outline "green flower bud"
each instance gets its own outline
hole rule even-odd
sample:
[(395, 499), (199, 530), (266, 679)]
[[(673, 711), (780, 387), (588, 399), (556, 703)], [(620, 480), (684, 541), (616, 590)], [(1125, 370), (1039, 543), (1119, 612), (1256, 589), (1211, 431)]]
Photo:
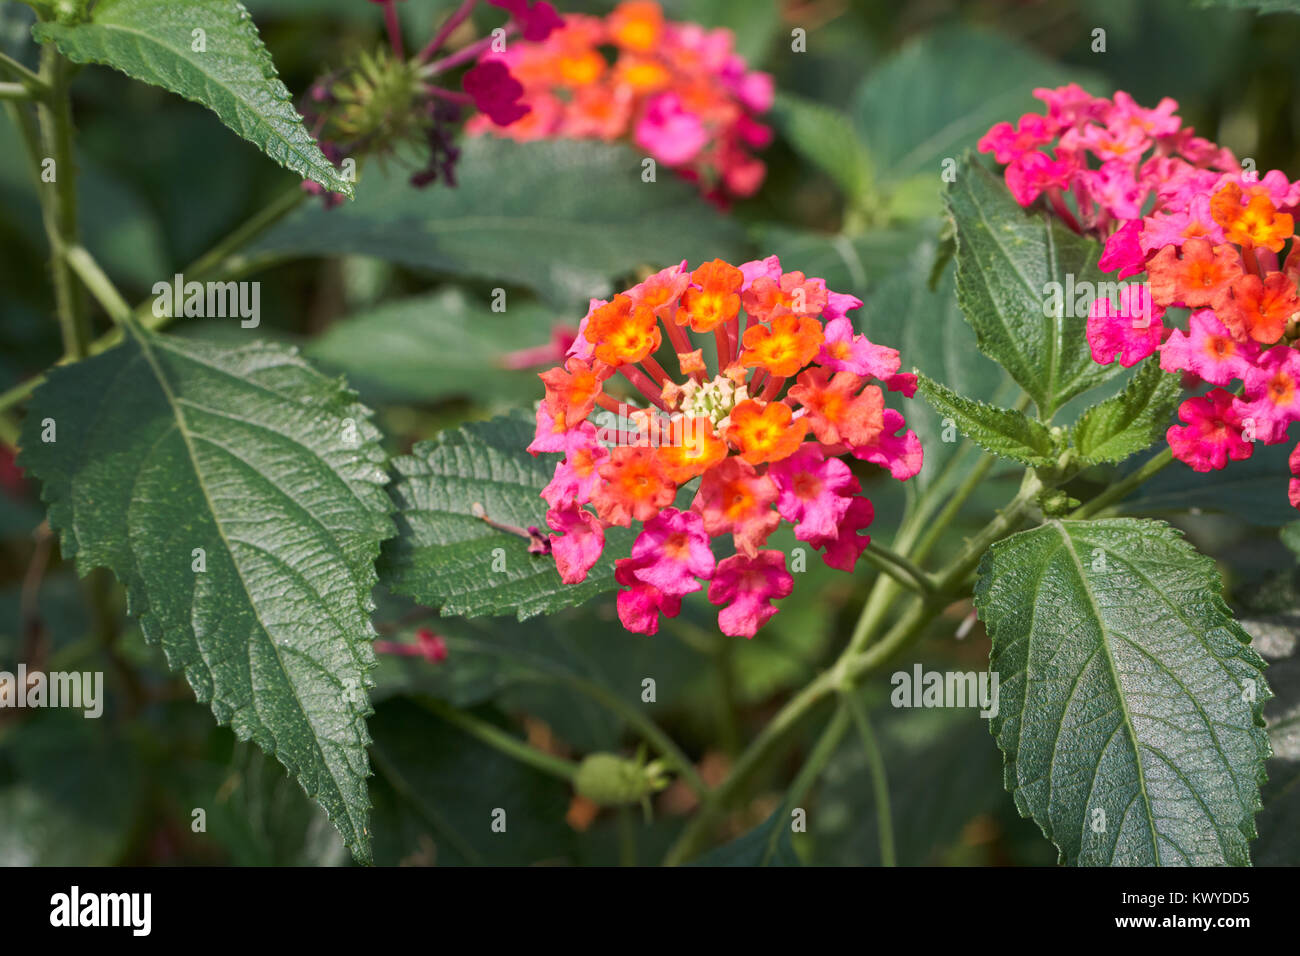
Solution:
[(650, 795), (666, 787), (669, 782), (658, 761), (647, 764), (608, 753), (596, 753), (586, 756), (579, 766), (574, 781), (577, 793), (601, 806), (617, 806), (642, 802)]

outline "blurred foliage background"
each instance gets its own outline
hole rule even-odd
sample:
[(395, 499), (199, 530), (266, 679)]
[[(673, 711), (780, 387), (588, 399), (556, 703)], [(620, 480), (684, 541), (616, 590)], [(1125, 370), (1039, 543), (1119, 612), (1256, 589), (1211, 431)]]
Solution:
[[(1171, 95), (1198, 132), (1269, 168), (1300, 174), (1300, 16), (1192, 6), (1183, 0), (668, 0), (670, 17), (732, 28), (750, 64), (774, 72), (779, 96), (765, 188), (722, 215), (672, 183), (666, 204), (595, 163), (577, 180), (588, 148), (477, 143), (467, 151), (457, 192), (372, 180), (369, 204), (330, 212), (306, 208), (252, 250), (247, 272), (262, 282), (262, 327), (250, 334), (232, 320), (180, 320), (173, 334), (218, 337), (261, 335), (298, 343), (323, 367), (343, 373), (375, 407), (393, 453), (454, 424), (525, 404), (540, 393), (533, 372), (500, 368), (501, 350), (546, 343), (555, 324), (577, 325), (588, 297), (621, 287), (637, 268), (719, 256), (779, 253), (787, 264), (867, 300), (860, 325), (969, 394), (992, 399), (1005, 382), (978, 354), (951, 296), (951, 269), (931, 276), (941, 244), (939, 164), (966, 151), (991, 123), (1036, 107), (1029, 90), (1077, 79), (1095, 93), (1126, 89), (1146, 106)], [(715, 781), (751, 734), (843, 644), (871, 577), (830, 572), (814, 560), (773, 622), (753, 642), (720, 642), (705, 602), (688, 603), (681, 625), (650, 639), (621, 631), (610, 597), (548, 619), (420, 620), (419, 610), (380, 592), (376, 623), (387, 640), (406, 640), (425, 622), (449, 639), (448, 661), (385, 657), (376, 676), (372, 794), (378, 863), (646, 863), (658, 860), (693, 806), (689, 792), (676, 785), (656, 799), (653, 821), (581, 805), (564, 784), (514, 762), (443, 722), (424, 702), (429, 695), (468, 709), (562, 755), (632, 748), (634, 738), (618, 717), (536, 673), (572, 674), (638, 701), (643, 676), (658, 683), (652, 714)], [(4, 450), (0, 455), (0, 671), (37, 658), (51, 669), (104, 670), (111, 700), (101, 721), (72, 712), (0, 713), (0, 863), (344, 864), (349, 858), (329, 824), (276, 763), (214, 723), (127, 618), (117, 586), (102, 572), (80, 581), (38, 529), (40, 502)], [(75, 83), (84, 241), (136, 302), (295, 182), (201, 108), (102, 68), (86, 68)], [(1054, 851), (1002, 790), (1000, 754), (975, 711), (893, 710), (883, 681), (866, 690), (884, 745), (900, 862), (988, 865), (1052, 864)], [(1194, 486), (1173, 473), (1146, 505), (1206, 509), (1181, 523), (1225, 573), (1231, 599), (1276, 659), (1293, 655), (1300, 606), (1293, 554), (1279, 544), (1281, 470), (1234, 471), (1234, 483)], [(0, 118), (0, 390), (46, 368), (61, 355), (38, 210), (13, 128)], [(381, 15), (363, 0), (246, 0), (287, 85), (298, 95), (319, 75), (380, 42)], [(875, 808), (861, 746), (850, 736), (810, 800), (809, 829), (792, 847), (803, 861), (837, 865), (879, 863)], [(449, 247), (420, 228), (485, 206), (588, 223), (588, 241), (571, 246), (508, 230), (484, 250)], [(1263, 815), (1259, 862), (1294, 862), (1300, 798), (1294, 755), (1273, 761), (1271, 792), (1291, 796)], [(931, 669), (986, 667), (988, 647), (980, 629), (954, 638), (970, 607), (955, 606), (914, 654)], [(746, 806), (727, 823), (736, 838), (764, 823), (810, 742), (764, 774)], [(994, 474), (939, 550), (958, 543), (1015, 492), (1013, 479)], [(34, 64), (28, 8), (0, 1), (0, 49)], [(874, 535), (887, 543), (910, 490), (873, 474)], [(427, 37), (453, 2), (413, 0), (402, 5), (410, 38)], [(926, 483), (949, 450), (936, 444), (938, 422), (916, 399), (905, 410), (927, 445)], [(510, 839), (493, 838), (486, 821), (492, 807), (510, 808)], [(1279, 685), (1275, 713), (1295, 712), (1296, 698)], [(495, 287), (510, 295), (505, 315), (487, 308)], [(612, 4), (560, 2), (561, 10), (607, 11)], [(790, 51), (794, 29), (806, 30), (807, 52)], [(206, 809), (206, 833), (191, 829), (193, 808)], [(1105, 30), (1105, 52), (1093, 52), (1095, 29)]]

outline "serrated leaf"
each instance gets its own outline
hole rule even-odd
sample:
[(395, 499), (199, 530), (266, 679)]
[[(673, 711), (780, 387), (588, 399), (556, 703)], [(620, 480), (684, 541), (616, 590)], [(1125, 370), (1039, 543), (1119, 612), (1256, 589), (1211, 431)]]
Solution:
[(1003, 366), (1034, 400), (1043, 419), (1048, 420), (1066, 401), (1121, 372), (1119, 364), (1104, 366), (1093, 361), (1086, 339), (1087, 314), (1066, 301), (1060, 309), (1050, 307), (1054, 282), (1061, 290), (1089, 288), (1085, 283), (1112, 282), (1095, 267), (1101, 248), (1096, 242), (1077, 235), (1044, 213), (1022, 210), (1001, 181), (978, 163), (966, 158), (946, 194), (947, 207), (957, 229), (957, 295), (964, 315), (975, 330), (980, 350)]
[(716, 848), (686, 865), (709, 867), (755, 867), (768, 866), (797, 867), (802, 865), (792, 846), (789, 820), (782, 817), (782, 812), (779, 807), (764, 822), (732, 841)]
[(871, 158), (867, 147), (858, 137), (851, 120), (847, 115), (829, 106), (788, 93), (781, 93), (776, 99), (772, 113), (775, 123), (795, 151), (826, 173), (843, 191), (850, 205), (862, 206), (871, 195), (872, 173)]
[(428, 295), (389, 302), (335, 324), (305, 348), (307, 356), (327, 367), (341, 372), (366, 395), (384, 399), (432, 401), (461, 396), (479, 397), (486, 402), (520, 401), (537, 395), (540, 384), (533, 370), (507, 370), (500, 361), (505, 352), (546, 343), (559, 317), (554, 310), (535, 302), (511, 303), (503, 313), (492, 312), (486, 299), (475, 303), (463, 290), (451, 288)]
[(516, 614), (519, 620), (577, 605), (615, 586), (612, 554), (627, 554), (631, 533), (618, 528), (607, 530), (605, 554), (580, 585), (563, 585), (551, 556), (530, 554), (526, 537), (491, 526), (476, 513), (476, 505), (495, 524), (526, 530), (533, 526), (545, 532), (547, 504), (539, 495), (553, 476), (558, 455), (530, 455), (525, 449), (535, 436), (533, 417), (517, 413), (443, 432), (434, 441), (417, 443), (411, 455), (392, 460), (397, 476), (391, 490), (396, 503), (399, 535), (385, 548), (379, 571), (390, 589), (447, 614), (465, 616)]
[(941, 416), (951, 419), (961, 433), (991, 453), (1035, 466), (1054, 464), (1059, 456), (1052, 433), (1047, 427), (1018, 410), (1000, 408), (961, 396), (918, 372), (918, 385), (925, 397)]
[(992, 640), (991, 670), (1000, 675), (1000, 708), (991, 728), (1006, 759), (1005, 782), (1023, 816), (1032, 816), (1068, 863), (1082, 865), (1247, 865), (1269, 748), (1261, 710), (1270, 693), (1262, 673), (1264, 664), (1222, 600), (1220, 579), (1212, 561), (1196, 553), (1172, 527), (1156, 521), (1110, 519), (1050, 523), (996, 543), (982, 560), (974, 600)]
[[(272, 61), (247, 10), (236, 0), (102, 0), (93, 7), (92, 20), (75, 24), (37, 23), (33, 34), (43, 42), (53, 42), (62, 54), (77, 63), (96, 63), (113, 67), (137, 80), (158, 86), (210, 108), (229, 128), (283, 166), (333, 191), (352, 197), (354, 188), (324, 156), (293, 104), (291, 94), (278, 77)], [(203, 31), (203, 51), (194, 50), (198, 30)]]
[(591, 297), (606, 297), (616, 290), (612, 280), (647, 264), (659, 268), (688, 259), (693, 263), (745, 254), (738, 226), (707, 204), (693, 187), (660, 166), (656, 182), (642, 182), (642, 156), (621, 145), (560, 140), (528, 143), (481, 137), (465, 143), (458, 164), (458, 187), (412, 190), (406, 174), (395, 164), (370, 172), (356, 202), (328, 212), (317, 205), (302, 208), (254, 244), (249, 253), (269, 256), (363, 254), (417, 268), (507, 282), (531, 288), (553, 305), (575, 311), (574, 322), (581, 318)]
[[(229, 349), (140, 331), (104, 354), (55, 370), (32, 398), (22, 437), (22, 465), (39, 478), (65, 558), (75, 558), (79, 572), (108, 566), (126, 586), (129, 607), (150, 643), (161, 646), (172, 669), (183, 671), (200, 702), (210, 703), (217, 720), (276, 756), (326, 811), (359, 860), (369, 859), (366, 730), (368, 672), (373, 665), (369, 614), (379, 543), (393, 532), (381, 450), (369, 414), (340, 383), (322, 377), (289, 349), (261, 344)], [(53, 423), (55, 441), (42, 441), (46, 421)], [(205, 570), (194, 569), (201, 548)]]
[(1074, 444), (1082, 460), (1089, 463), (1118, 462), (1149, 447), (1163, 435), (1182, 395), (1180, 376), (1164, 373), (1157, 361), (1149, 361), (1143, 364), (1122, 392), (1090, 408), (1081, 416), (1074, 429)]
[[(1099, 84), (1090, 73), (1066, 69), (1026, 47), (995, 33), (963, 26), (941, 28), (915, 38), (866, 77), (851, 111), (862, 141), (869, 146), (883, 177), (894, 183), (921, 177), (930, 180), (926, 189), (931, 197), (938, 197), (943, 160), (955, 160), (974, 145), (994, 122), (1018, 117), (1023, 111), (1043, 109), (1031, 94), (1034, 87), (1054, 87), (1076, 80), (1096, 94)], [(937, 211), (938, 203), (932, 199), (930, 208)]]

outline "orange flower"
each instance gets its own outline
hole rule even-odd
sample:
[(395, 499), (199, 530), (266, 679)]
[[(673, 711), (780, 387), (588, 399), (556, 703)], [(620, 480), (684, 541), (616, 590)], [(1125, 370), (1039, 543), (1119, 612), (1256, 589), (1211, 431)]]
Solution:
[(741, 356), (741, 364), (745, 367), (761, 366), (775, 376), (788, 377), (810, 362), (820, 349), (824, 338), (822, 325), (816, 318), (782, 315), (774, 320), (770, 329), (761, 325), (752, 326), (745, 330), (743, 337), (744, 350)]
[(1276, 253), (1282, 249), (1285, 241), (1294, 235), (1294, 220), (1290, 214), (1279, 213), (1270, 198), (1261, 191), (1255, 191), (1244, 207), (1241, 201), (1243, 197), (1241, 187), (1234, 183), (1228, 183), (1211, 198), (1211, 213), (1216, 222), (1224, 228), (1226, 238), (1230, 241), (1246, 247), (1259, 246)]
[(621, 4), (610, 14), (607, 22), (610, 37), (616, 45), (626, 50), (641, 53), (649, 52), (658, 46), (663, 27), (663, 13), (658, 3), (647, 0), (632, 0)]
[(751, 399), (740, 402), (732, 411), (726, 437), (736, 444), (743, 459), (753, 465), (784, 459), (796, 450), (807, 432), (808, 424), (804, 418), (792, 421), (792, 409), (782, 402), (771, 402), (766, 404)]
[(679, 317), (678, 324), (684, 324), (689, 320), (692, 330), (699, 332), (709, 332), (722, 323), (730, 321), (738, 316), (741, 302), (739, 292), (744, 280), (743, 272), (718, 258), (702, 265), (691, 274), (691, 281), (700, 288), (688, 288), (683, 298), (684, 315)]
[(669, 477), (674, 483), (682, 484), (700, 475), (726, 457), (728, 453), (727, 445), (716, 433), (710, 420), (704, 417), (688, 418), (683, 416), (675, 419), (670, 434), (675, 443), (660, 446), (659, 453)]
[(1212, 247), (1208, 239), (1194, 238), (1186, 241), (1181, 248), (1182, 258), (1177, 247), (1168, 244), (1146, 265), (1151, 288), (1152, 301), (1157, 305), (1167, 307), (1179, 303), (1191, 308), (1208, 306), (1235, 279), (1242, 274), (1243, 268), (1238, 253), (1229, 244)]
[(656, 350), (661, 342), (661, 334), (653, 310), (635, 304), (632, 298), (625, 294), (619, 294), (609, 303), (596, 309), (589, 318), (585, 333), (587, 340), (593, 344), (595, 357), (612, 366), (637, 363)]
[(857, 393), (863, 381), (851, 372), (843, 371), (833, 374), (826, 368), (810, 368), (797, 377), (797, 384), (789, 389), (789, 396), (807, 409), (810, 426), (817, 439), (827, 444), (846, 443), (855, 447), (868, 445), (877, 440), (883, 427), (883, 395), (877, 386), (868, 386)]
[(629, 527), (632, 521), (648, 521), (674, 501), (677, 486), (669, 479), (662, 462), (654, 449), (638, 446), (619, 446), (612, 449), (608, 460), (599, 467), (599, 474), (604, 481), (597, 486), (592, 501), (601, 520), (611, 524)]
[(1239, 341), (1251, 340), (1268, 346), (1280, 339), (1289, 321), (1300, 309), (1300, 302), (1295, 283), (1283, 273), (1271, 272), (1263, 280), (1252, 274), (1241, 275), (1216, 297), (1214, 307), (1217, 316)]
[(760, 322), (767, 322), (784, 315), (809, 316), (820, 316), (827, 303), (827, 291), (824, 284), (814, 280), (807, 280), (804, 274), (798, 271), (783, 274), (779, 283), (767, 276), (759, 276), (743, 294), (743, 305), (749, 315)]
[(545, 403), (558, 428), (565, 430), (586, 418), (594, 407), (596, 399), (602, 389), (602, 382), (613, 372), (605, 365), (591, 365), (575, 357), (568, 360), (564, 368), (556, 367), (538, 375), (546, 385)]

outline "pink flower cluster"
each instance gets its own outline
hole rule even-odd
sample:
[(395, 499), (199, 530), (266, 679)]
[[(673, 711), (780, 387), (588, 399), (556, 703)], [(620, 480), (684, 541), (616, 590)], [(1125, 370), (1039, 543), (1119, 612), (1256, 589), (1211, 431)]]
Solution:
[[(1240, 168), (1230, 151), (1194, 135), (1174, 114), (1178, 104), (1166, 97), (1154, 111), (1142, 108), (1121, 91), (1112, 99), (1092, 97), (1076, 86), (1034, 91), (1047, 105), (1047, 115), (1027, 114), (1016, 125), (997, 123), (980, 142), (980, 148), (1006, 164), (1005, 179), (1015, 199), (1026, 207), (1045, 195), (1050, 208), (1073, 229), (1095, 235), (1106, 243), (1098, 265), (1124, 279), (1146, 272), (1148, 283), (1126, 285), (1116, 298), (1093, 301), (1086, 332), (1094, 361), (1132, 366), (1158, 352), (1162, 370), (1182, 375), (1184, 386), (1215, 385), (1206, 395), (1186, 399), (1177, 411), (1182, 424), (1170, 426), (1166, 438), (1175, 457), (1197, 471), (1215, 470), (1251, 456), (1256, 445), (1285, 443), (1290, 423), (1300, 419), (1300, 354), (1295, 347), (1300, 316), (1300, 255), (1282, 255), (1288, 242), (1294, 250), (1294, 217), (1300, 207), (1300, 185), (1276, 170), (1263, 175)], [(1300, 448), (1290, 456), (1289, 501), (1300, 509)], [(1165, 327), (1164, 319), (1170, 307), (1190, 310), (1186, 329)], [(1043, 151), (1056, 138), (1054, 152)]]
[(770, 109), (775, 91), (770, 75), (750, 70), (733, 48), (734, 37), (730, 30), (666, 21), (658, 2), (630, 0), (604, 18), (568, 14), (538, 42), (514, 42), (502, 52), (487, 52), (473, 74), (496, 62), (507, 68), (493, 75), (505, 100), (469, 122), (469, 132), (492, 133), (523, 141), (557, 137), (611, 140), (629, 139), (656, 160), (699, 184), (715, 200), (753, 195), (764, 179), (766, 166), (749, 152), (769, 145), (772, 131), (754, 118)]

